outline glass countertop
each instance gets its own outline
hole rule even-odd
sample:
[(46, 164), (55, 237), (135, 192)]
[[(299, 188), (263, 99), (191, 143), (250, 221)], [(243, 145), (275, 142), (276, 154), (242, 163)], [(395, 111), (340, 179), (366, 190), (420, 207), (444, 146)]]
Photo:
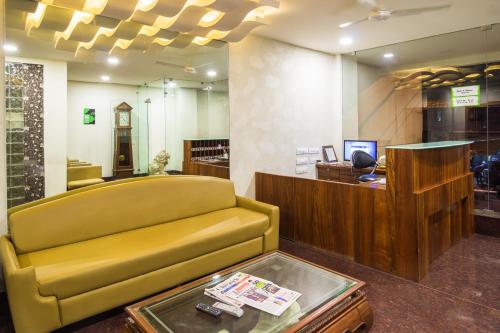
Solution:
[(417, 150), (424, 149), (445, 148), (465, 145), (474, 143), (472, 142), (474, 141), (440, 141), (436, 142), (422, 143), (413, 144), (399, 145), (391, 146), (387, 146), (384, 148), (389, 149), (398, 149)]

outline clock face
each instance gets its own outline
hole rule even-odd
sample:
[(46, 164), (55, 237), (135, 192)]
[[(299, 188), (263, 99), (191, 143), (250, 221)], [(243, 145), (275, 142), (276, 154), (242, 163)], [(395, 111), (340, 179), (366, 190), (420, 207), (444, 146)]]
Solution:
[(129, 115), (129, 113), (127, 112), (120, 112), (119, 115), (119, 126), (130, 126)]

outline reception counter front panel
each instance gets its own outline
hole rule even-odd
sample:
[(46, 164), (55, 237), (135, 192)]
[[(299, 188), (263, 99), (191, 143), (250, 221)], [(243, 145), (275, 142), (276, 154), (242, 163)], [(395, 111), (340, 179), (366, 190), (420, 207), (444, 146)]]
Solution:
[(258, 200), (280, 206), (280, 235), (285, 238), (304, 243), (353, 258), (357, 262), (406, 278), (418, 281), (426, 275), (431, 262), (462, 237), (468, 237), (473, 231), (473, 178), (468, 168), (469, 142), (450, 145), (444, 143), (440, 146), (435, 144), (428, 148), (411, 149), (398, 147), (387, 147), (387, 185), (356, 184), (256, 173), (256, 196)]
[(394, 267), (397, 275), (413, 279), (420, 280), (427, 274), (429, 265), (432, 261), (462, 237), (468, 237), (473, 231), (473, 176), (469, 170), (470, 142), (454, 142), (431, 143), (426, 149), (424, 144), (407, 146), (417, 146), (413, 149), (403, 146), (387, 147), (387, 193), (390, 223), (393, 227), (394, 240), (396, 253)]

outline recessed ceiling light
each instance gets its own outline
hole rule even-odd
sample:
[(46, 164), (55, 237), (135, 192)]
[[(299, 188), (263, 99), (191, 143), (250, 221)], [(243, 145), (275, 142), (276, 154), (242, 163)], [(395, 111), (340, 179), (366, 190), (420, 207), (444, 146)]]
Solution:
[(339, 40), (339, 41), (341, 45), (351, 45), (353, 42), (352, 38), (348, 37), (344, 37)]
[(116, 65), (120, 63), (120, 60), (118, 58), (114, 57), (109, 57), (107, 60), (107, 61), (109, 64)]
[(207, 76), (212, 77), (213, 77), (217, 76), (217, 72), (214, 70), (208, 70), (207, 72)]
[(12, 44), (4, 44), (4, 46), (3, 47), (6, 52), (16, 52), (18, 51), (18, 47), (16, 45)]
[(390, 52), (388, 53), (386, 53), (382, 56), (385, 58), (393, 58), (394, 56), (394, 54)]
[(339, 25), (340, 28), (345, 28), (353, 24), (351, 23), (353, 22), (346, 22)]
[(110, 76), (106, 75), (103, 75), (99, 78), (103, 81), (108, 81), (110, 80)]

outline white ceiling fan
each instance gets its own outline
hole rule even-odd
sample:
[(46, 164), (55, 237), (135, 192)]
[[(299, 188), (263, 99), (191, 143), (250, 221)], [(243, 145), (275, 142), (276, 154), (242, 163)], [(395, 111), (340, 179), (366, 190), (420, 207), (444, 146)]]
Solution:
[(370, 11), (368, 16), (359, 20), (349, 22), (345, 22), (339, 25), (340, 28), (345, 28), (366, 21), (382, 21), (387, 20), (392, 17), (401, 17), (406, 16), (417, 15), (426, 12), (437, 11), (445, 9), (451, 7), (451, 5), (445, 5), (426, 7), (415, 8), (396, 10), (389, 10), (382, 4), (377, 0), (358, 0), (359, 3), (366, 6), (370, 8)]
[(164, 66), (173, 67), (179, 68), (184, 70), (184, 72), (191, 74), (196, 74), (198, 71), (198, 69), (209, 66), (213, 64), (213, 62), (198, 65), (194, 66), (190, 64), (192, 63), (188, 63), (185, 65), (180, 65), (172, 63), (170, 63), (162, 61), (156, 61), (156, 65), (157, 64)]

